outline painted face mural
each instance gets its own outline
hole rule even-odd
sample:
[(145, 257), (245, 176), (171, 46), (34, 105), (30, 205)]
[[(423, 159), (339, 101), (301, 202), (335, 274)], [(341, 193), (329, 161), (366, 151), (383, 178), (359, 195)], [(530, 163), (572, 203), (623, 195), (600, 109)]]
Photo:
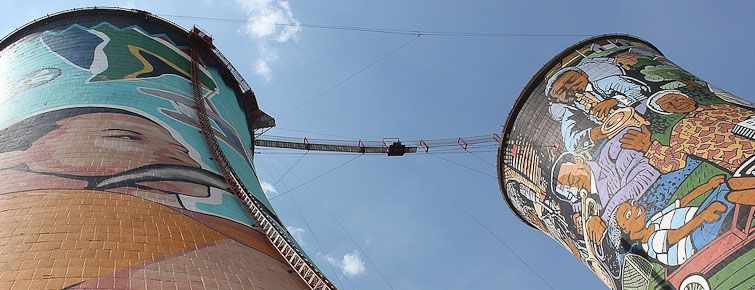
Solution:
[[(3, 207), (0, 216), (0, 264), (9, 265), (0, 271), (1, 276), (12, 275), (14, 279), (0, 279), (0, 289), (26, 285), (28, 289), (48, 288), (122, 288), (149, 289), (169, 286), (175, 288), (244, 288), (297, 289), (306, 287), (256, 226), (242, 203), (229, 190), (199, 130), (191, 83), (189, 50), (172, 39), (185, 43), (184, 34), (115, 12), (113, 24), (93, 15), (82, 23), (72, 23), (70, 18), (50, 23), (51, 30), (39, 29), (9, 44), (0, 53), (0, 200)], [(252, 139), (245, 113), (233, 88), (224, 81), (214, 64), (201, 62), (198, 73), (202, 96), (206, 100), (208, 116), (222, 151), (246, 188), (273, 212), (259, 184), (252, 163)], [(144, 28), (133, 23), (146, 23)]]
[(748, 289), (755, 286), (755, 273), (751, 266), (755, 261), (755, 114), (753, 105), (696, 77), (665, 58), (654, 48), (642, 41), (630, 37), (618, 36), (592, 39), (572, 47), (553, 60), (535, 77), (518, 101), (504, 131), (506, 138), (499, 154), (501, 181), (507, 201), (522, 219), (551, 236), (587, 265), (611, 289)]
[[(1, 176), (21, 182), (0, 184), (0, 194), (51, 188), (70, 188), (104, 190), (140, 196), (170, 206), (183, 208), (182, 203), (194, 204), (198, 198), (208, 198), (214, 194), (227, 195), (225, 181), (218, 174), (204, 169), (190, 156), (187, 148), (176, 140), (167, 129), (141, 115), (122, 109), (99, 107), (76, 107), (40, 113), (0, 131), (0, 135), (7, 138), (0, 141), (0, 159), (3, 163)], [(230, 212), (208, 212), (211, 214), (233, 219), (249, 226), (252, 221), (238, 209), (238, 213)], [(74, 151), (69, 144), (76, 144)], [(190, 209), (203, 212), (197, 208)]]

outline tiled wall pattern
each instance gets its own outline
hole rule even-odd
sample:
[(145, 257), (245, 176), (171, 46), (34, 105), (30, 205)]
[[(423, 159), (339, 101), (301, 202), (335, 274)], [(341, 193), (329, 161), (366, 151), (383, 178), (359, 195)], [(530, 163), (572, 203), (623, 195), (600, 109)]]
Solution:
[[(189, 78), (189, 59), (186, 35), (161, 23), (132, 13), (92, 10), (88, 14), (79, 12), (38, 22), (6, 40), (0, 54), (0, 289), (304, 289), (308, 288), (257, 229), (244, 206), (229, 192), (197, 128)], [(215, 63), (204, 58), (200, 79), (218, 141), (245, 184), (259, 198), (265, 199), (251, 164), (250, 148), (252, 140), (246, 120), (233, 89), (222, 78)]]
[(526, 222), (549, 235), (588, 267), (611, 289), (753, 289), (755, 285), (755, 176), (755, 105), (702, 80), (676, 65), (646, 42), (629, 36), (604, 36), (582, 42), (562, 52), (538, 72), (517, 102), (504, 131), (505, 140), (499, 153), (500, 181), (505, 197), (515, 212)]
[[(39, 289), (58, 289), (76, 284), (78, 288), (109, 288), (160, 289), (155, 285), (161, 285), (162, 289), (216, 288), (227, 289), (295, 289), (304, 287), (296, 276), (288, 272), (288, 268), (268, 250), (264, 252), (251, 248), (220, 233), (192, 218), (168, 207), (128, 195), (88, 190), (44, 190), (1, 195), (0, 202), (4, 209), (0, 214), (3, 226), (0, 230), (0, 288)], [(251, 238), (261, 242), (265, 239), (258, 234)]]

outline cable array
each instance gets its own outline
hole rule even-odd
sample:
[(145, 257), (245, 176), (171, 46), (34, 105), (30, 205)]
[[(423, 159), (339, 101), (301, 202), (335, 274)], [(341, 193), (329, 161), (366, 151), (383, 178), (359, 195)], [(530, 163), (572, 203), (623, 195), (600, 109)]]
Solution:
[(307, 154), (311, 151), (307, 151), (303, 154), (281, 175), (279, 177), (273, 184), (273, 186), (277, 185), (298, 163), (305, 157), (307, 156)]
[[(305, 225), (312, 235), (319, 250), (326, 255), (330, 256), (329, 252), (324, 246), (320, 240), (316, 232), (312, 228), (307, 220), (293, 194), (287, 195), (294, 206), (294, 207), (297, 212), (302, 219)], [(342, 285), (343, 287), (344, 280), (341, 279), (341, 276), (331, 263), (326, 263), (331, 270)], [(266, 159), (270, 167), (281, 180), (281, 175), (277, 169), (272, 159)], [(347, 284), (349, 285), (350, 289), (356, 289), (348, 276), (343, 275)], [(289, 186), (284, 182), (282, 184), (288, 191)], [(293, 165), (288, 167), (293, 169)], [(278, 162), (282, 165), (282, 163)]]
[[(378, 274), (390, 289), (394, 289), (392, 285), (377, 265), (364, 250), (351, 233), (335, 215), (330, 208), (326, 206), (324, 202), (306, 185), (314, 179), (304, 182), (295, 172), (290, 171), (291, 175), (302, 183), (298, 186), (291, 188), (289, 188), (284, 181), (282, 185), (287, 188), (287, 191), (274, 197), (278, 197), (293, 190), (303, 187), (317, 202), (328, 214), (338, 226), (348, 237), (355, 246), (364, 256), (368, 263), (372, 265)], [(302, 212), (300, 207), (293, 196), (293, 194), (288, 194), (289, 198), (294, 205), (295, 209), (304, 221), (306, 227), (311, 231), (319, 249), (327, 255), (330, 255), (312, 229)], [(356, 159), (356, 157), (344, 163), (329, 171), (330, 172)], [(347, 282), (352, 289), (356, 289), (348, 277), (345, 276)], [(341, 281), (337, 271), (329, 264), (330, 268), (336, 274), (337, 278)], [(268, 162), (273, 170), (274, 168), (272, 160), (268, 159)], [(322, 174), (315, 178), (316, 179), (324, 175)], [(289, 168), (293, 168), (293, 166), (289, 166)], [(278, 174), (278, 170), (274, 171)], [(358, 155), (357, 158), (361, 156), (363, 155)], [(273, 200), (274, 198), (269, 199)]]
[(335, 83), (326, 89), (314, 96), (309, 98), (299, 105), (293, 109), (277, 118), (278, 121), (288, 116), (292, 113), (300, 109), (323, 96), (343, 84), (367, 70), (391, 56), (400, 50), (419, 38), (422, 34), (416, 34), (415, 36), (382, 56), (369, 63), (360, 69), (350, 74), (341, 80)]
[[(592, 36), (587, 34), (544, 33), (517, 33), (495, 32), (454, 31), (429, 30), (415, 29), (402, 29), (379, 27), (355, 26), (332, 25), (322, 24), (292, 23), (264, 23), (277, 26), (294, 27), (298, 27), (314, 29), (344, 31), (387, 34), (402, 35), (416, 35), (446, 37), (542, 37), (551, 38), (556, 37), (560, 38), (565, 37), (587, 37)], [(172, 14), (156, 14), (167, 18), (178, 18), (235, 23), (247, 23), (248, 19), (240, 19), (216, 17), (195, 16)]]
[(358, 155), (357, 155), (353, 158), (346, 161), (331, 169), (320, 174), (315, 177), (304, 182), (286, 191), (275, 196), (269, 198), (270, 201), (277, 199), (277, 198), (286, 194), (305, 185), (318, 179), (340, 168), (357, 159), (362, 156), (364, 155), (362, 154)]
[(497, 180), (497, 177), (493, 175), (484, 172), (473, 168), (454, 161), (432, 153), (433, 154), (429, 154), (429, 155), (445, 161), (455, 165), (469, 170), (477, 173)]
[[(329, 215), (336, 223), (339, 227), (349, 238), (359, 251), (364, 255), (366, 260), (373, 266), (381, 278), (386, 284), (390, 289), (395, 289), (390, 282), (385, 276), (378, 266), (373, 261), (370, 257), (368, 253), (364, 251), (364, 250), (351, 233), (346, 228), (335, 215), (310, 188), (306, 186), (307, 182), (303, 182), (301, 186), (304, 186), (309, 193), (326, 211)], [(296, 174), (292, 172), (292, 175), (300, 181), (303, 181)]]
[(402, 162), (401, 165), (408, 171), (418, 177), (419, 177), (432, 187), (439, 192), (456, 207), (466, 214), (465, 215), (471, 219), (493, 237), (496, 241), (507, 249), (511, 253), (544, 283), (551, 289), (555, 289), (548, 281), (525, 260), (494, 232), (478, 218), (454, 199), (445, 191), (416, 170), (411, 169), (410, 167)]

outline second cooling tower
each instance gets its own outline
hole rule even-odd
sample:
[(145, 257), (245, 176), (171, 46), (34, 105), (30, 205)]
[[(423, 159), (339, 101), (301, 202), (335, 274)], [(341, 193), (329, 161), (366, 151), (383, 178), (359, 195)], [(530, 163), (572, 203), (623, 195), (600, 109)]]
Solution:
[(546, 233), (584, 263), (611, 289), (752, 289), (755, 285), (755, 251), (753, 245), (755, 238), (755, 111), (753, 105), (695, 76), (672, 62), (648, 42), (627, 35), (608, 35), (585, 40), (568, 48), (550, 61), (533, 77), (517, 100), (505, 126), (502, 145), (498, 157), (500, 186), (510, 207), (527, 224)]

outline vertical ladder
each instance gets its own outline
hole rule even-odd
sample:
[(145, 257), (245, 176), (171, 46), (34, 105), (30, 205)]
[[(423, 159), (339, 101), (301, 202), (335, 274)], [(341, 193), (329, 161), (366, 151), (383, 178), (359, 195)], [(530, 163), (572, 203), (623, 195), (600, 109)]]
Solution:
[(297, 274), (311, 289), (320, 290), (336, 290), (335, 285), (321, 272), (314, 265), (295, 244), (287, 233), (284, 227), (280, 224), (264, 209), (264, 205), (246, 189), (227, 160), (217, 142), (206, 111), (205, 99), (203, 98), (201, 85), (198, 79), (198, 46), (202, 46), (210, 37), (195, 27), (189, 34), (189, 39), (191, 43), (191, 81), (196, 112), (200, 130), (221, 173), (228, 184), (229, 188), (239, 199), (243, 201), (254, 220), (261, 228), (267, 238)]

